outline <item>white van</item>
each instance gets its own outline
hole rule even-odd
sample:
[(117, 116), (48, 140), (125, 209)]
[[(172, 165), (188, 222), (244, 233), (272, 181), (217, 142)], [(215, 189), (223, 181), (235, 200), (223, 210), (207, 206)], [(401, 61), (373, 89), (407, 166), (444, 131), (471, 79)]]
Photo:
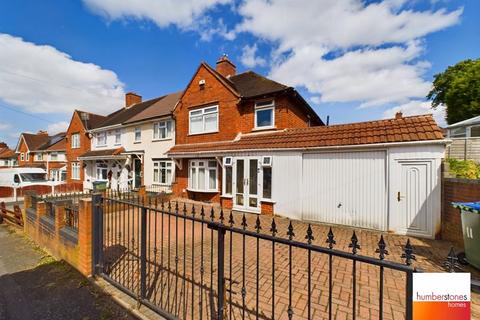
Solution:
[(0, 187), (7, 187), (18, 188), (33, 185), (52, 185), (47, 179), (47, 174), (45, 170), (40, 168), (17, 167), (15, 168), (0, 168)]

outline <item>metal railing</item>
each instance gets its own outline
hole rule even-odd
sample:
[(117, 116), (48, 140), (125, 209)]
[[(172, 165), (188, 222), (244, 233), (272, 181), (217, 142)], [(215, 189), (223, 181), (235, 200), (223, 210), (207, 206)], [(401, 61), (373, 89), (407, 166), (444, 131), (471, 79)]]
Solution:
[[(401, 257), (405, 263), (384, 260), (389, 253), (382, 235), (378, 240), (376, 252), (379, 257), (370, 257), (359, 254), (360, 242), (355, 232), (350, 236), (349, 251), (335, 250), (336, 238), (331, 228), (325, 236), (325, 240), (318, 242), (310, 224), (305, 230), (299, 227), (308, 225), (300, 223), (296, 226), (306, 234), (298, 235), (294, 225), (290, 220), (287, 226), (282, 219), (286, 237), (280, 236), (277, 220), (271, 219), (266, 228), (259, 217), (234, 214), (230, 212), (226, 218), (223, 211), (217, 212), (211, 207), (206, 213), (205, 208), (170, 202), (164, 203), (145, 201), (130, 194), (118, 194), (114, 197), (93, 196), (94, 228), (94, 270), (113, 284), (168, 319), (234, 319), (239, 318), (274, 319), (287, 317), (291, 319), (299, 317), (310, 319), (321, 317), (334, 320), (339, 303), (335, 286), (349, 287), (351, 297), (342, 308), (348, 305), (351, 318), (356, 319), (361, 303), (359, 285), (361, 280), (362, 291), (372, 292), (377, 301), (370, 318), (382, 319), (389, 308), (385, 308), (385, 280), (387, 276), (390, 281), (403, 281), (403, 289), (397, 289), (404, 295), (399, 300), (406, 319), (412, 319), (412, 286), (413, 272), (420, 272), (411, 265), (415, 257), (409, 239), (405, 244)], [(366, 269), (375, 275), (376, 283), (366, 283), (359, 270)], [(326, 308), (319, 307), (320, 297), (326, 297)], [(298, 299), (306, 301), (305, 309), (298, 305)], [(339, 274), (345, 279), (339, 284)]]

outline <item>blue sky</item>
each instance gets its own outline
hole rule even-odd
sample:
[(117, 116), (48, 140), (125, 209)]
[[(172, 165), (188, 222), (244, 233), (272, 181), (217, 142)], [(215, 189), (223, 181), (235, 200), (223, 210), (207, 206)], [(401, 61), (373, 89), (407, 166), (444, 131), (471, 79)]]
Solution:
[[(324, 120), (328, 114), (332, 124), (386, 118), (400, 110), (407, 114), (432, 112), (424, 99), (434, 74), (461, 60), (480, 57), (480, 1), (403, 0), (368, 1), (350, 0), (289, 1), (285, 0), (138, 0), (28, 1), (0, 1), (0, 126), (0, 139), (14, 147), (20, 132), (47, 129), (52, 132), (65, 129), (75, 108), (106, 114), (122, 106), (124, 92), (135, 91), (146, 99), (183, 89), (202, 59), (213, 65), (220, 55), (227, 52), (239, 72), (252, 69), (283, 83), (297, 87)], [(434, 116), (443, 125), (442, 113), (439, 109)]]

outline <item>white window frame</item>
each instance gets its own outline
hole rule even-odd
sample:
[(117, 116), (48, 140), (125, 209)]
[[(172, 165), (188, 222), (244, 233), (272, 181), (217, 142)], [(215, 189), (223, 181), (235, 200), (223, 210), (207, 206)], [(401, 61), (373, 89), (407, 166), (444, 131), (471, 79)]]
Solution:
[[(455, 127), (457, 128), (453, 128), (449, 129), (449, 137), (452, 138), (456, 138), (463, 139), (467, 137), (468, 137), (468, 131), (466, 127)], [(454, 131), (458, 130), (462, 130), (462, 129), (464, 130), (464, 134), (460, 133), (454, 134)]]
[[(222, 195), (225, 197), (233, 197), (234, 190), (233, 189), (233, 178), (234, 180), (233, 173), (233, 158), (231, 157), (224, 157), (223, 160), (222, 184)], [(227, 193), (227, 173), (226, 175), (227, 168), (231, 169), (232, 170), (232, 174), (231, 189), (232, 187), (231, 193)]]
[[(154, 123), (153, 124), (153, 136), (152, 141), (167, 140), (172, 139), (174, 127), (173, 129), (173, 122), (170, 118), (166, 120), (158, 121)], [(163, 137), (160, 136), (161, 129), (165, 129), (165, 136)], [(170, 123), (170, 130), (168, 130), (169, 125)]]
[(80, 134), (78, 133), (73, 133), (71, 136), (71, 147), (72, 149), (76, 149), (80, 148)]
[[(98, 147), (102, 147), (107, 145), (107, 134), (104, 130), (103, 132), (98, 132), (96, 135), (96, 146)], [(103, 141), (104, 139), (104, 143), (100, 143), (101, 141), (100, 142), (101, 136)]]
[[(254, 128), (259, 130), (264, 129), (270, 129), (275, 128), (275, 101), (273, 100), (265, 100), (261, 101), (255, 102), (255, 109), (254, 124)], [(271, 125), (265, 126), (258, 126), (257, 119), (257, 112), (260, 111), (264, 111), (266, 110), (271, 110), (272, 112), (271, 121), (272, 121)]]
[[(206, 107), (205, 107), (192, 110), (189, 111), (189, 135), (195, 135), (200, 134), (213, 133), (218, 132), (219, 124), (219, 110), (218, 105), (214, 105)], [(192, 113), (198, 113), (196, 112), (201, 112), (197, 115), (194, 115), (193, 117), (201, 117), (202, 119), (202, 126), (203, 130), (199, 132), (192, 132), (191, 127), (192, 129), (191, 120), (192, 120)], [(206, 131), (205, 126), (205, 117), (213, 114), (217, 115), (216, 116), (216, 125), (215, 129)], [(215, 108), (215, 110), (207, 111), (205, 110), (212, 109)]]
[(80, 180), (80, 163), (78, 162), (72, 162), (72, 170), (71, 179), (74, 180)]
[[(195, 159), (189, 161), (188, 172), (188, 189), (192, 191), (201, 192), (218, 192), (218, 164), (216, 159)], [(215, 187), (210, 189), (209, 184), (210, 171), (215, 171)], [(199, 173), (200, 169), (204, 169), (205, 174), (204, 175), (204, 185), (199, 187)], [(193, 184), (193, 171), (195, 171), (195, 175), (196, 179), (195, 186)], [(209, 163), (215, 163), (215, 166), (210, 166)]]
[[(59, 161), (58, 156), (60, 155), (56, 152), (52, 152), (51, 154), (50, 152), (50, 161)], [(55, 160), (53, 157), (55, 154)]]
[(119, 145), (121, 145), (122, 141), (122, 131), (121, 129), (117, 129), (115, 130), (114, 131), (114, 144), (118, 146)]
[(33, 160), (38, 161), (43, 161), (43, 154), (41, 153), (36, 153), (35, 155), (35, 159)]
[[(169, 160), (153, 160), (153, 184), (157, 185), (161, 185), (168, 186), (172, 184), (174, 172), (174, 166), (173, 161)], [(167, 180), (168, 178), (167, 172), (170, 171), (170, 179), (165, 181), (165, 182), (160, 181), (162, 176), (161, 172), (165, 170), (165, 176)]]
[[(95, 177), (97, 181), (108, 181), (108, 173), (109, 167), (108, 169), (108, 164), (104, 163), (96, 163), (95, 168)], [(99, 169), (102, 171), (106, 170), (106, 178), (104, 179), (99, 177)]]
[(23, 161), (24, 161), (24, 155), (23, 151), (20, 155), (20, 160)]
[[(142, 131), (141, 127), (135, 127), (134, 130), (134, 143), (140, 143), (142, 139)], [(139, 137), (137, 140), (137, 133), (139, 133)]]

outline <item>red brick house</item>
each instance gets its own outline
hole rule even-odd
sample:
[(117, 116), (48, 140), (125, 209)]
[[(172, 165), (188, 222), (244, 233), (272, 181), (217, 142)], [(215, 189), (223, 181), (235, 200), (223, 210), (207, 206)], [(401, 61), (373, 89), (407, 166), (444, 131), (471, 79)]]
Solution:
[(10, 149), (6, 143), (2, 142), (0, 142), (0, 168), (5, 167), (12, 167), (17, 165), (17, 156), (14, 151)]
[(295, 219), (345, 225), (431, 238), (440, 232), (440, 189), (441, 165), (446, 143), (441, 130), (430, 115), (405, 117), (400, 113), (392, 119), (326, 126), (303, 98), (294, 89), (251, 72), (236, 74), (235, 66), (225, 57), (221, 57), (215, 70), (205, 63), (201, 64), (181, 97), (174, 111), (176, 123), (176, 145), (167, 152), (175, 162), (176, 168), (173, 192), (178, 196), (208, 202), (219, 202), (223, 207), (251, 213), (276, 214)]
[[(176, 121), (176, 143), (177, 147), (207, 143), (229, 143), (241, 134), (267, 132), (276, 131), (292, 127), (306, 127), (323, 125), (322, 121), (308, 104), (295, 89), (266, 78), (251, 71), (236, 74), (236, 66), (225, 56), (218, 60), (215, 70), (206, 63), (201, 63), (181, 97), (174, 111), (174, 117)], [(228, 207), (232, 207), (232, 197), (221, 197), (222, 183), (221, 158), (209, 157), (198, 159), (175, 154), (176, 146), (168, 154), (176, 159), (177, 169), (173, 190), (175, 194), (198, 200), (221, 202)], [(260, 210), (259, 200), (255, 206)]]
[(83, 190), (83, 182), (85, 178), (84, 167), (83, 162), (78, 159), (79, 156), (91, 150), (91, 142), (92, 136), (88, 131), (94, 128), (104, 121), (107, 117), (91, 113), (78, 110), (75, 110), (73, 114), (68, 128), (66, 134), (66, 146), (67, 176), (66, 180), (69, 185), (74, 185)]

